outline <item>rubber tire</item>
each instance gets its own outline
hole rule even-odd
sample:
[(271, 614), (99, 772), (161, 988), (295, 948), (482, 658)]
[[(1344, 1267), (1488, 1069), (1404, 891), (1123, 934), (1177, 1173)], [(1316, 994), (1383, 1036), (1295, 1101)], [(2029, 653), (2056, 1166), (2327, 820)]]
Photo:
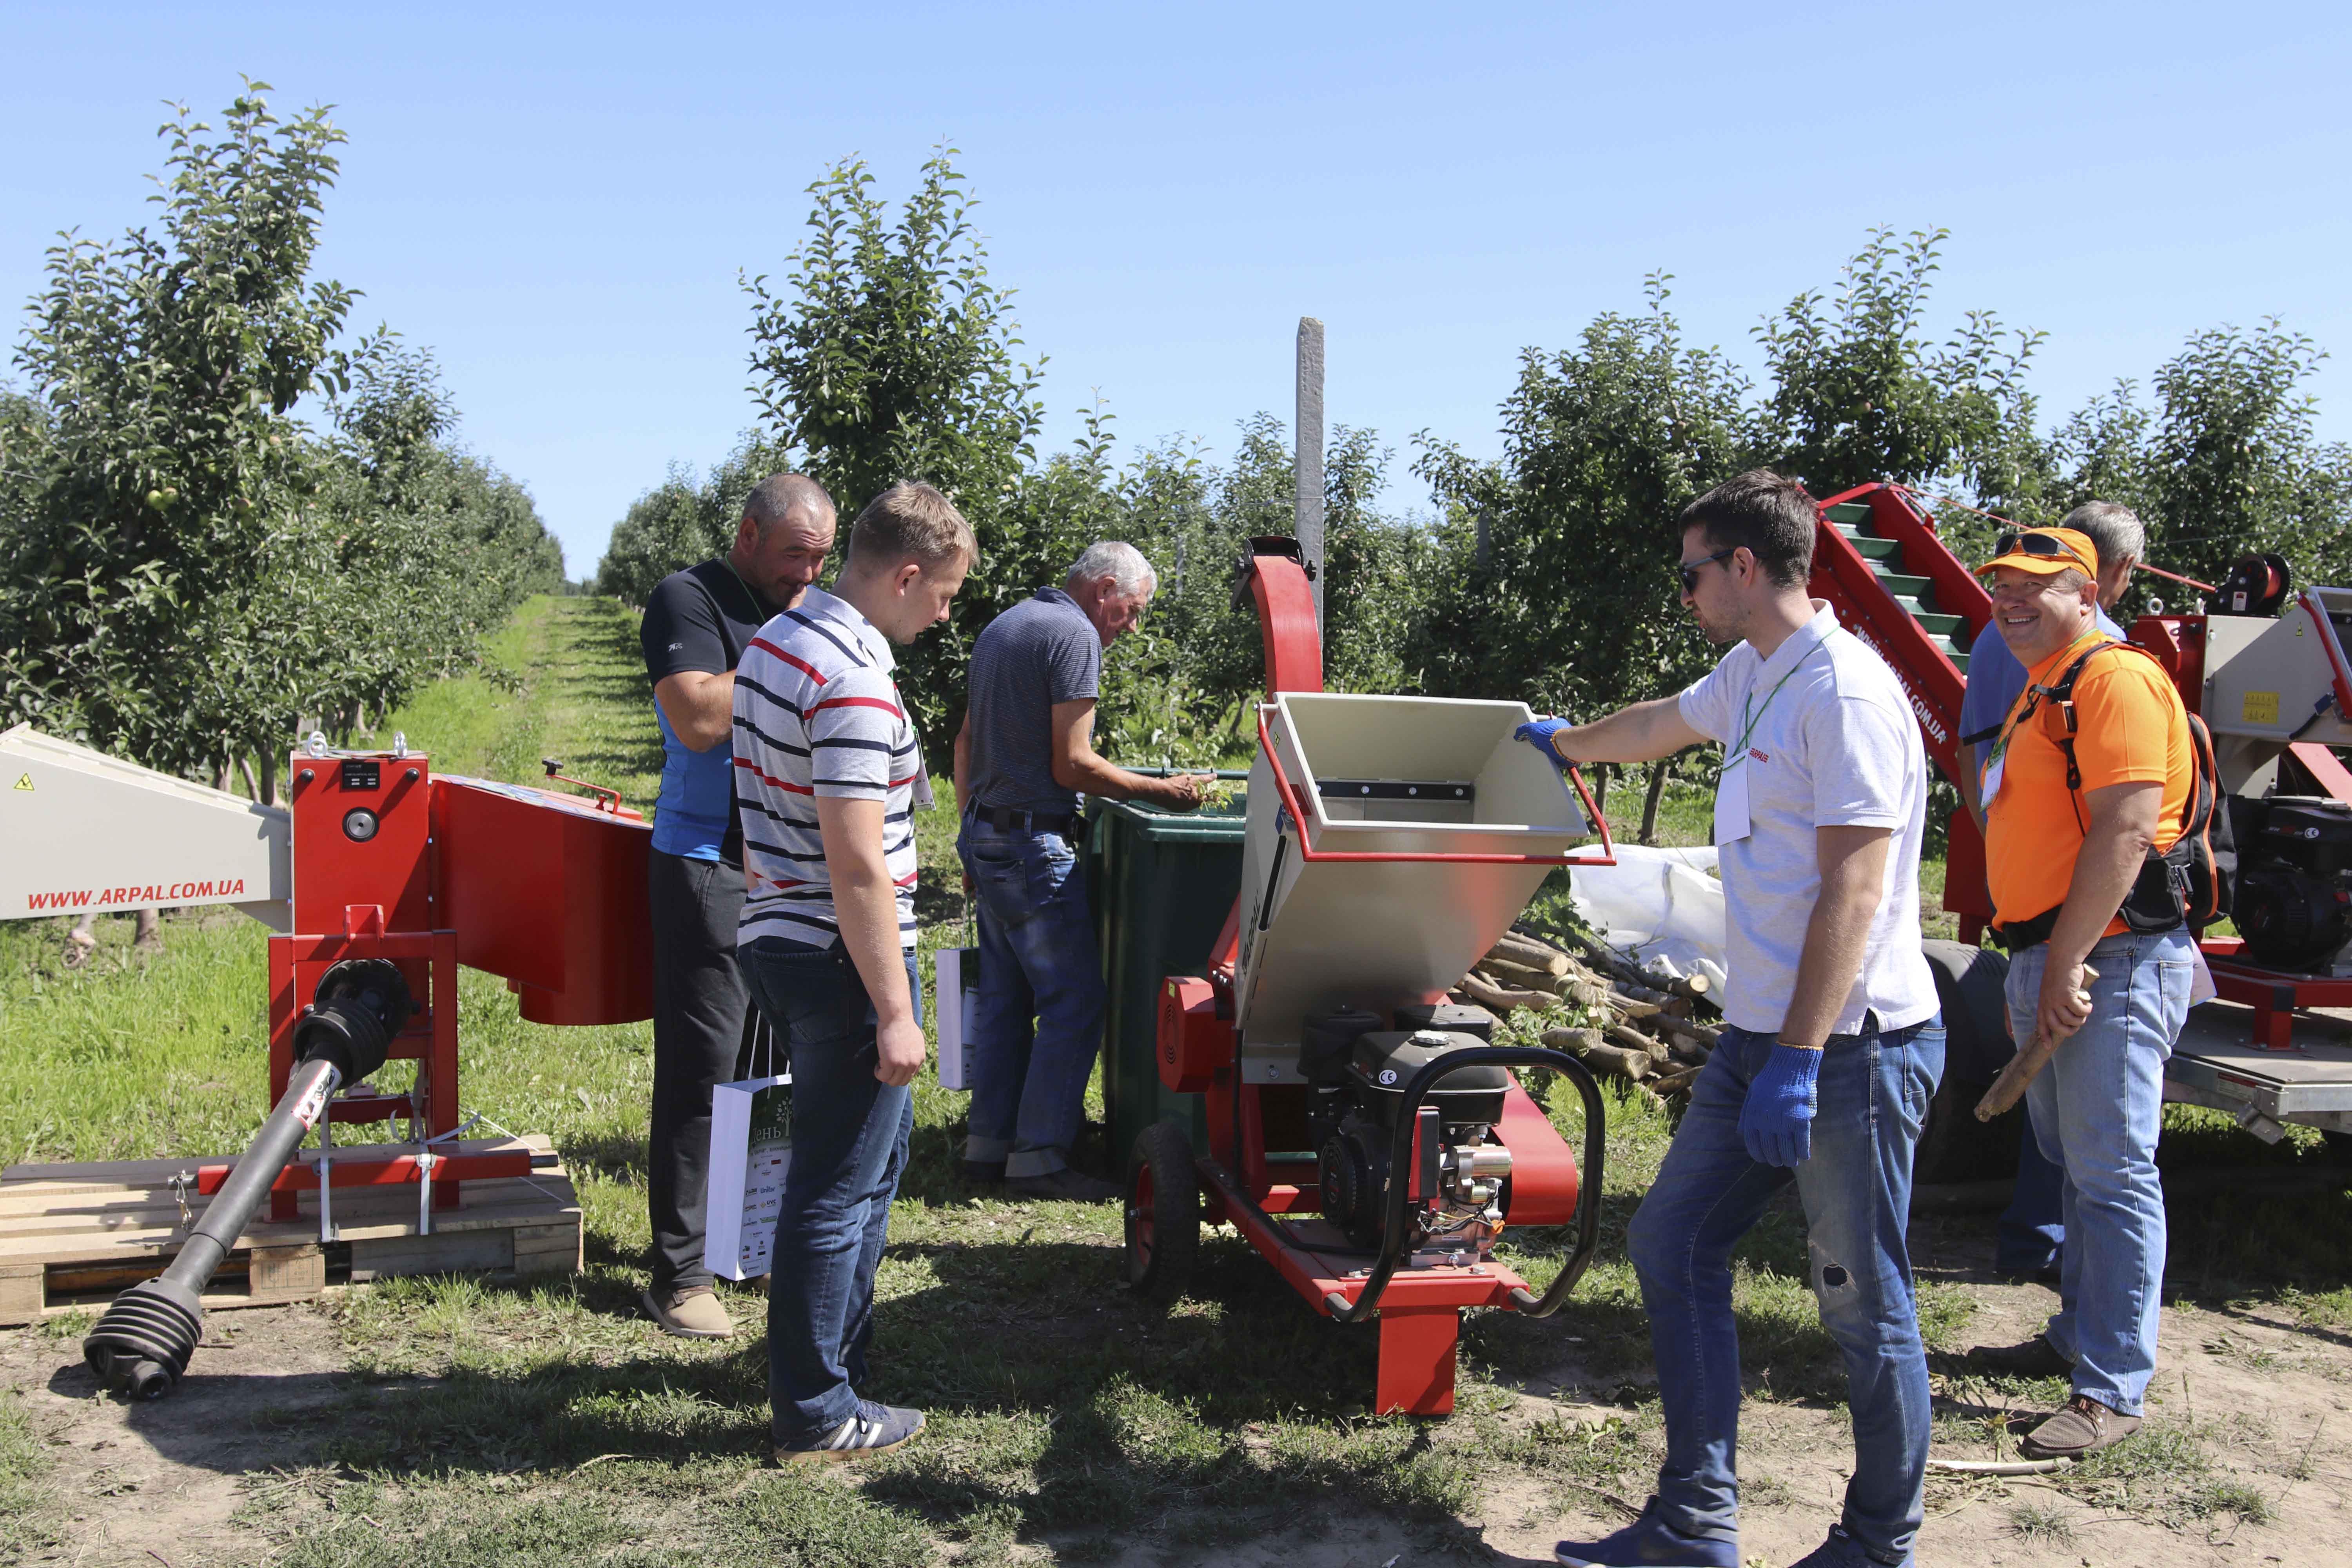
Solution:
[(1129, 1289), (1148, 1300), (1168, 1305), (1181, 1297), (1190, 1282), (1199, 1249), (1201, 1205), (1200, 1189), (1189, 1139), (1173, 1122), (1154, 1122), (1139, 1136), (1128, 1163), (1125, 1226)]
[(2002, 999), (2008, 960), (2004, 953), (1952, 942), (1930, 940), (1922, 943), (1936, 984), (1947, 1035), (1946, 1068), (1915, 1148), (1914, 1185), (2012, 1178), (2025, 1119), (2022, 1110), (2013, 1110), (1989, 1124), (1977, 1121), (1973, 1109), (2017, 1048), (2008, 1031)]

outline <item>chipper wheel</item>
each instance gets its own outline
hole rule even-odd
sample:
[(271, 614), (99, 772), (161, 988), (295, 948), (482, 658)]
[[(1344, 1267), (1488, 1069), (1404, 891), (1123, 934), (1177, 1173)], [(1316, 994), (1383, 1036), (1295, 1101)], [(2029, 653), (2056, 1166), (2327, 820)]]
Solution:
[(1152, 1124), (1138, 1138), (1129, 1163), (1125, 1228), (1129, 1288), (1148, 1300), (1161, 1303), (1172, 1302), (1183, 1293), (1192, 1274), (1200, 1241), (1200, 1193), (1189, 1139), (1176, 1124), (1164, 1121)]

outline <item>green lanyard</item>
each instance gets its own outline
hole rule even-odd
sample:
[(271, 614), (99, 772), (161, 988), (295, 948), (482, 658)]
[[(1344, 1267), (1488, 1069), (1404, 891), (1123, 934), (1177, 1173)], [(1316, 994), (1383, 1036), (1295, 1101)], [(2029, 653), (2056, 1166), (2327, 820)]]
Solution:
[[(1743, 700), (1743, 729), (1738, 741), (1727, 754), (1722, 771), (1727, 772), (1747, 759), (1749, 741), (1780, 690), (1803, 666), (1812, 650), (1807, 650), (1768, 692), (1761, 707), (1757, 708), (1751, 717), (1748, 712), (1748, 704), (1753, 699), (1752, 688)], [(1828, 637), (1841, 628), (1832, 628), (1815, 647), (1825, 646)]]

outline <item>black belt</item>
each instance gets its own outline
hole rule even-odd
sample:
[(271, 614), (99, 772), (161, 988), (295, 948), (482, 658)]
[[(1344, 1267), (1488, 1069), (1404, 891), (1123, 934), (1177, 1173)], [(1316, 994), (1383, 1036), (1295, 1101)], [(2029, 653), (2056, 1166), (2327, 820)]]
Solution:
[(970, 814), (977, 820), (1001, 832), (1057, 835), (1066, 839), (1073, 838), (1079, 818), (1075, 813), (1055, 814), (1007, 807), (975, 805)]

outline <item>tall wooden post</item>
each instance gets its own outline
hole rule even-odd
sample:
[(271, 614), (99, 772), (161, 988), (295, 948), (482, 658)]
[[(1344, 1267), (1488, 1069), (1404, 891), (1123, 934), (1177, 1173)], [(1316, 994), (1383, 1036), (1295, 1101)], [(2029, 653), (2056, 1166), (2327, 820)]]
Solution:
[(1324, 621), (1325, 591), (1324, 566), (1325, 481), (1324, 475), (1324, 391), (1325, 365), (1324, 324), (1316, 318), (1300, 318), (1297, 341), (1296, 495), (1295, 532), (1310, 568), (1319, 639)]

